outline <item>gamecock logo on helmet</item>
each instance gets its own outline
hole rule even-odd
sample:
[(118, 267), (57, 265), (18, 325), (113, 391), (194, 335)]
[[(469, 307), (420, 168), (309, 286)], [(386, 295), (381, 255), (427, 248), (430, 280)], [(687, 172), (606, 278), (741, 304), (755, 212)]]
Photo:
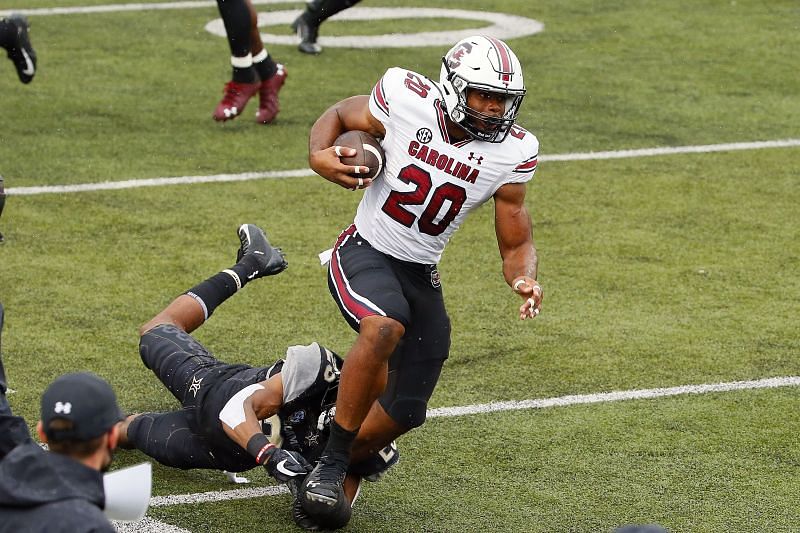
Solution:
[(456, 50), (452, 51), (452, 52), (448, 58), (448, 66), (451, 68), (457, 68), (461, 63), (461, 58), (472, 51), (472, 47), (471, 43), (467, 42), (460, 42)]

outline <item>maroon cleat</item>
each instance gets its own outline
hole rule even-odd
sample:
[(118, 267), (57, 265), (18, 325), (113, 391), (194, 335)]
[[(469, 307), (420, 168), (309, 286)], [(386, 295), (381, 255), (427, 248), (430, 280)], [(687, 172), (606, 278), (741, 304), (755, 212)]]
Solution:
[(284, 83), (288, 75), (288, 73), (284, 65), (277, 63), (277, 70), (273, 76), (261, 82), (259, 91), (260, 99), (259, 108), (256, 114), (256, 118), (257, 122), (265, 124), (271, 123), (275, 118), (279, 111), (279, 107), (278, 94)]
[(261, 85), (260, 83), (242, 83), (231, 81), (225, 85), (223, 98), (217, 106), (213, 114), (214, 121), (224, 121), (233, 119), (243, 111), (249, 99), (255, 95)]

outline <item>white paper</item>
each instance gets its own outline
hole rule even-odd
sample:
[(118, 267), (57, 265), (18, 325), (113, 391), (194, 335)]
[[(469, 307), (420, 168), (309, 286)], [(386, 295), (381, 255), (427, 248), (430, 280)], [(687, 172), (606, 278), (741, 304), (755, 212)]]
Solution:
[(112, 520), (131, 521), (138, 520), (144, 517), (148, 508), (151, 495), (152, 483), (152, 465), (147, 462), (141, 464), (111, 472), (104, 475), (105, 504), (104, 514)]

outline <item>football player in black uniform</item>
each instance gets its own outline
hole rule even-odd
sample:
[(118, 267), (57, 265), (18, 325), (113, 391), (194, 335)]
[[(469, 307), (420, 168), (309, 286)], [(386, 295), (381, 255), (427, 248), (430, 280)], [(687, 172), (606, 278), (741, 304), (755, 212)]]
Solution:
[[(216, 308), (250, 281), (282, 272), (287, 266), (283, 251), (271, 246), (262, 230), (254, 225), (245, 223), (238, 231), (241, 244), (236, 264), (197, 285), (175, 299), (168, 306), (140, 328), (140, 354), (143, 361), (182, 404), (182, 409), (170, 412), (133, 414), (126, 419), (121, 430), (120, 447), (138, 449), (164, 465), (185, 469), (202, 468), (241, 472), (263, 465), (271, 476), (280, 481), (302, 480), (325, 447), (337, 391), (342, 358), (319, 344), (289, 347), (284, 358), (267, 367), (223, 363), (189, 334), (207, 320)], [(398, 460), (397, 448), (392, 445), (352, 465), (349, 478), (351, 490), (357, 492), (362, 477), (372, 482)], [(299, 526), (312, 530), (318, 528), (295, 499), (292, 515)], [(290, 483), (291, 491), (296, 492), (296, 483)]]

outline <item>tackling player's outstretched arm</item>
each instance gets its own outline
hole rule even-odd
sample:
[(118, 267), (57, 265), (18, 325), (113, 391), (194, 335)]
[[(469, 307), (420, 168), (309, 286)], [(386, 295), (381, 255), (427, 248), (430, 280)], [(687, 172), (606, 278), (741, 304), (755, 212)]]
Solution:
[(262, 431), (259, 421), (270, 417), (277, 413), (283, 402), (283, 388), (281, 375), (277, 374), (267, 380), (244, 388), (232, 397), (219, 413), (219, 419), (227, 436), (249, 452), (254, 458), (256, 463), (264, 466), (268, 473), (277, 480), (285, 482), (297, 476), (303, 476), (311, 470), (310, 466), (299, 453), (283, 450), (270, 443), (267, 437)]
[(530, 216), (524, 203), (526, 189), (523, 183), (510, 183), (500, 187), (494, 195), (495, 205), (495, 228), (499, 249), (503, 262), (503, 273), (506, 281), (525, 301), (520, 308), (520, 319), (533, 318), (540, 312), (543, 291), (536, 280), (538, 271), (538, 258), (532, 235), (532, 225)]
[[(385, 129), (382, 123), (372, 115), (369, 109), (369, 95), (360, 95), (348, 98), (333, 105), (322, 114), (312, 127), (309, 136), (309, 163), (312, 170), (332, 182), (351, 190), (358, 186), (359, 180), (349, 175), (354, 172), (354, 166), (342, 164), (338, 157), (355, 155), (356, 151), (351, 148), (332, 146), (337, 137), (342, 133), (346, 131), (358, 130), (366, 132), (377, 138), (385, 137)], [(368, 186), (372, 179), (367, 179), (365, 185), (361, 188)], [(362, 172), (368, 171), (367, 167), (362, 167)]]

